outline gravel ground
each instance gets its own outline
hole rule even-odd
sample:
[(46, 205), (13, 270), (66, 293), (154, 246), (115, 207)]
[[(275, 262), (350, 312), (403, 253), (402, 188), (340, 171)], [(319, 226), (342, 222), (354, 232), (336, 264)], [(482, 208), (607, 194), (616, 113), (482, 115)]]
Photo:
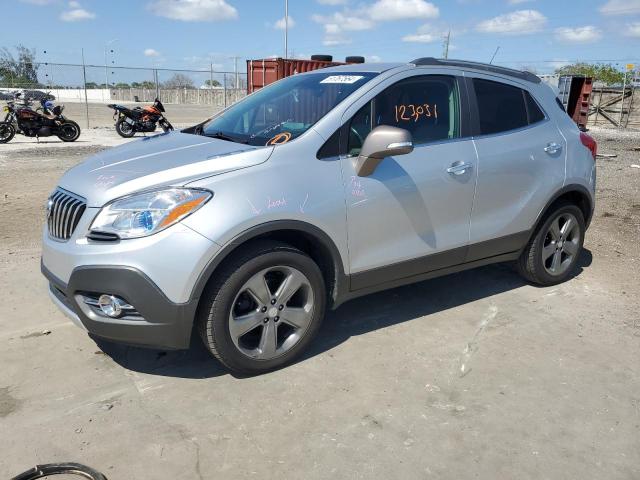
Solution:
[(598, 158), (598, 204), (575, 278), (553, 288), (538, 288), (525, 284), (508, 265), (491, 266), (380, 293), (349, 302), (328, 317), (311, 351), (298, 364), (254, 379), (229, 376), (197, 343), (187, 352), (164, 352), (94, 342), (62, 316), (46, 297), (46, 282), (39, 273), (40, 233), (46, 199), (62, 172), (95, 151), (122, 142), (112, 130), (88, 130), (77, 144), (23, 142), (0, 146), (0, 372), (0, 478), (9, 478), (37, 463), (75, 460), (103, 471), (110, 479), (157, 478), (307, 478), (399, 478), (640, 479), (640, 169), (640, 134), (592, 129), (602, 154), (616, 154), (615, 158)]

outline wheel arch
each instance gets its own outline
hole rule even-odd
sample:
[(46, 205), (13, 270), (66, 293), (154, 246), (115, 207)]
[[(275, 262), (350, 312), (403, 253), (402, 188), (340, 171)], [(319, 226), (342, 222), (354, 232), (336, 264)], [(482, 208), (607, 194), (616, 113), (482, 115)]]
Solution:
[(554, 194), (539, 213), (533, 228), (531, 235), (533, 236), (548, 212), (552, 210), (554, 206), (561, 202), (568, 202), (574, 204), (581, 209), (584, 216), (586, 226), (588, 227), (593, 216), (594, 204), (592, 197), (587, 188), (579, 184), (571, 184), (563, 187)]
[(216, 272), (233, 254), (252, 242), (259, 240), (269, 239), (278, 240), (291, 245), (308, 254), (318, 265), (325, 281), (330, 306), (337, 305), (348, 288), (348, 281), (344, 271), (344, 265), (341, 254), (332, 239), (321, 229), (306, 222), (294, 220), (277, 220), (257, 225), (244, 231), (226, 244), (209, 262), (196, 281), (190, 297), (193, 300), (199, 300), (208, 283), (212, 280)]

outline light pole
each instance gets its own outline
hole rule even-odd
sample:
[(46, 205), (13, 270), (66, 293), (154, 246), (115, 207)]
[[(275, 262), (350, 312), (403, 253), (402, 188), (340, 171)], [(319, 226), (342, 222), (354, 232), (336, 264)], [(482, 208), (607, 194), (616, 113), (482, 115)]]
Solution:
[(285, 0), (285, 14), (284, 18), (285, 26), (284, 49), (284, 58), (286, 59), (288, 56), (288, 0)]
[[(107, 60), (107, 52), (108, 46), (118, 41), (118, 39), (117, 38), (109, 41), (105, 43), (104, 48), (104, 54), (105, 76), (105, 87), (108, 91), (109, 89), (108, 69)], [(110, 53), (114, 53), (113, 49), (110, 49)], [(104, 101), (104, 96), (103, 99)]]
[(47, 77), (49, 85), (49, 89), (52, 89), (53, 83), (52, 67), (51, 66), (48, 60), (48, 54), (47, 50), (44, 50), (43, 52), (45, 56), (45, 65), (48, 66), (49, 74), (45, 73), (45, 77)]

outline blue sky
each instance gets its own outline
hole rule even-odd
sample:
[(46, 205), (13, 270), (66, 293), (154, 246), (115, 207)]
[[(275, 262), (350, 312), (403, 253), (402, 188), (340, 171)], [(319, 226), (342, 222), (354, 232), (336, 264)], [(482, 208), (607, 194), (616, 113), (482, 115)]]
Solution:
[[(289, 0), (289, 12), (292, 23), (289, 33), (289, 48), (293, 55), (305, 57), (314, 53), (328, 53), (341, 60), (346, 55), (364, 55), (370, 61), (408, 61), (419, 56), (441, 56), (444, 33), (451, 31), (450, 58), (489, 61), (496, 48), (501, 47), (494, 62), (517, 67), (530, 66), (540, 73), (547, 73), (563, 63), (576, 60), (609, 61), (623, 65), (630, 62), (640, 63), (640, 0)], [(207, 68), (212, 61), (218, 69), (232, 70), (234, 56), (240, 57), (239, 65), (244, 66), (244, 59), (283, 54), (283, 31), (279, 22), (284, 15), (284, 0), (0, 0), (5, 21), (0, 32), (0, 47), (21, 43), (37, 49), (39, 61), (80, 63), (83, 46), (87, 63), (103, 64), (105, 43), (115, 39), (108, 47), (115, 52), (108, 59), (120, 66), (156, 66), (170, 68)]]

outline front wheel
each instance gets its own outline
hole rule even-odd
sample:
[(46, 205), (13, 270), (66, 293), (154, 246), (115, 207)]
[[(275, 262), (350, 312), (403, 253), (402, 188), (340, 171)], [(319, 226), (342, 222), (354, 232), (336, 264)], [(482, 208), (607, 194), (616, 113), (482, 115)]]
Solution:
[(583, 245), (586, 227), (583, 213), (577, 206), (567, 203), (561, 203), (547, 215), (522, 253), (517, 263), (518, 270), (523, 277), (531, 282), (544, 286), (548, 286), (560, 283), (568, 279), (574, 270)]
[(120, 119), (116, 122), (115, 127), (116, 131), (121, 137), (126, 138), (132, 138), (135, 134), (135, 130), (132, 125), (127, 122), (124, 119)]
[(79, 126), (75, 121), (65, 120), (63, 124), (58, 127), (59, 134), (57, 134), (58, 138), (65, 142), (73, 142), (79, 138), (81, 131)]
[(244, 249), (216, 273), (215, 280), (205, 291), (198, 315), (198, 328), (201, 337), (211, 353), (229, 369), (240, 374), (257, 374), (281, 367), (291, 362), (307, 347), (318, 330), (324, 315), (326, 301), (325, 286), (321, 271), (314, 261), (302, 251), (283, 243), (273, 241), (257, 242)]
[(6, 122), (0, 122), (0, 143), (7, 143), (12, 140), (15, 135), (16, 131), (14, 126), (10, 123)]
[(160, 125), (164, 133), (174, 130), (173, 126), (165, 119), (161, 119), (159, 122)]

